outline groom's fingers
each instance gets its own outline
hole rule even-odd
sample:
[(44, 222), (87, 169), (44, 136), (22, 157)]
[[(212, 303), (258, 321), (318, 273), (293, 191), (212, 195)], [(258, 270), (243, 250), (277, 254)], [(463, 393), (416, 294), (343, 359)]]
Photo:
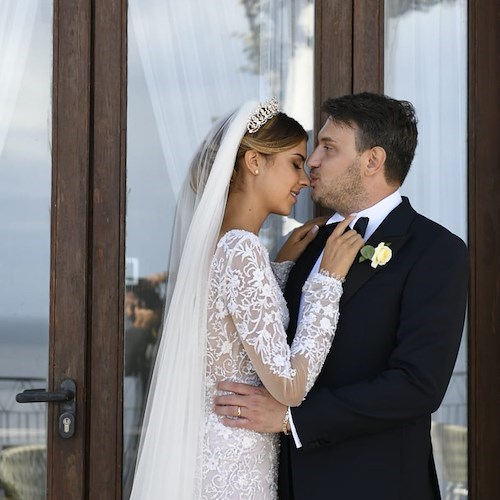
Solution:
[(214, 398), (215, 406), (215, 413), (222, 416), (234, 416), (235, 414), (232, 408), (238, 406), (243, 408), (245, 405), (245, 396), (234, 394), (227, 395), (217, 396)]
[(243, 418), (239, 418), (221, 417), (221, 420), (225, 427), (252, 429), (253, 430), (251, 426), (249, 421), (247, 419)]
[[(262, 387), (257, 387), (241, 383), (226, 381), (218, 383), (217, 389), (230, 393), (217, 396), (214, 399), (214, 412), (221, 417), (229, 417), (230, 422), (224, 422), (226, 425), (234, 427), (246, 427), (247, 422), (234, 422), (234, 417), (239, 415), (238, 420), (244, 420), (247, 413), (246, 409), (247, 405), (255, 405), (254, 397), (266, 397), (267, 391)], [(238, 408), (240, 409), (238, 413)]]
[[(286, 411), (286, 407), (272, 398), (267, 390), (262, 386), (257, 387), (233, 382), (222, 382), (217, 385), (217, 389), (230, 393), (216, 396), (214, 400), (214, 412), (220, 417), (223, 424), (229, 427), (236, 427), (250, 429), (259, 432), (280, 432), (282, 428), (283, 415)], [(239, 419), (234, 417), (239, 415)]]

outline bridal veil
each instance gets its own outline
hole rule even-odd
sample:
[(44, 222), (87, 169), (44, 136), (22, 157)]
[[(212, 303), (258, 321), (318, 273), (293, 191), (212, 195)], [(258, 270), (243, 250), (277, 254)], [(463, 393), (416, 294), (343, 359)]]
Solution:
[(163, 322), (162, 333), (147, 401), (137, 464), (131, 496), (131, 500), (151, 500), (160, 499), (191, 500), (200, 497), (201, 473), (201, 460), (204, 414), (204, 385), (208, 289), (210, 265), (217, 242), (224, 212), (230, 181), (239, 145), (245, 133), (249, 115), (257, 108), (258, 102), (249, 102), (214, 125), (195, 156), (177, 208), (168, 277), (166, 313)]

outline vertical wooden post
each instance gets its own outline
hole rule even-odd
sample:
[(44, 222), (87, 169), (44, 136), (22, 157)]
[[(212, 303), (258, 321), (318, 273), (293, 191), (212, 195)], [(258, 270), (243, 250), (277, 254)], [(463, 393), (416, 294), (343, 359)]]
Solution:
[(122, 477), (122, 422), (123, 350), (125, 218), (126, 80), (127, 0), (100, 0), (94, 2), (93, 79), (93, 121), (91, 131), (92, 142), (91, 151), (92, 157), (91, 192), (92, 214), (92, 263), (90, 299), (92, 304), (90, 325), (89, 390), (92, 398), (89, 413), (90, 431), (88, 445), (89, 498), (121, 499)]
[(53, 58), (53, 101), (51, 241), (51, 291), (49, 369), (49, 388), (57, 391), (63, 378), (73, 378), (77, 385), (77, 415), (75, 436), (70, 439), (62, 439), (58, 433), (59, 407), (54, 404), (49, 405), (48, 432), (48, 498), (84, 499), (86, 492), (86, 441), (88, 436), (86, 382), (88, 308), (89, 215), (88, 211), (89, 193), (89, 130), (90, 124), (91, 10), (89, 0), (76, 0), (72, 1), (54, 0)]
[(468, 134), (469, 156), (469, 239), (471, 280), (469, 310), (470, 331), (469, 342), (469, 493), (471, 499), (495, 498), (500, 490), (500, 476), (498, 470), (500, 443), (500, 370), (498, 360), (500, 349), (500, 267), (498, 263), (498, 255), (500, 251), (500, 205), (498, 199), (500, 188), (500, 164), (497, 153), (498, 133), (500, 125), (500, 35), (500, 11), (496, 0), (470, 0), (469, 5), (469, 123)]

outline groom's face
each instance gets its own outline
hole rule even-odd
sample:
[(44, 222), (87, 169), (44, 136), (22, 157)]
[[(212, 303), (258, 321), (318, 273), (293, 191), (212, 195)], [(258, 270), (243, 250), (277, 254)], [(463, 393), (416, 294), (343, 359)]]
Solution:
[(318, 134), (318, 145), (307, 160), (307, 164), (310, 169), (310, 183), (312, 190), (312, 200), (327, 208), (335, 210), (345, 216), (358, 211), (364, 207), (367, 197), (362, 181), (361, 170), (361, 164), (363, 160), (363, 154), (358, 152), (356, 148), (356, 130), (346, 125), (336, 123), (329, 118)]

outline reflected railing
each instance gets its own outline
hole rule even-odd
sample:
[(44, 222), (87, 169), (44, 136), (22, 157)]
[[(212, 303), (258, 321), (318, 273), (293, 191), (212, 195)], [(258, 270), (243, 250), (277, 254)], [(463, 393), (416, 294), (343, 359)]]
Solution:
[(32, 389), (46, 386), (46, 378), (10, 377), (0, 377), (0, 450), (13, 446), (29, 444), (45, 444), (46, 440), (46, 407), (45, 403), (35, 403), (27, 405), (22, 405), (16, 402), (15, 395), (27, 389)]
[(468, 498), (468, 488), (467, 423), (468, 418), (467, 409), (467, 372), (458, 370), (453, 373), (446, 395), (440, 407), (432, 416), (432, 422), (431, 433), (434, 458), (442, 496), (444, 500), (464, 500)]

